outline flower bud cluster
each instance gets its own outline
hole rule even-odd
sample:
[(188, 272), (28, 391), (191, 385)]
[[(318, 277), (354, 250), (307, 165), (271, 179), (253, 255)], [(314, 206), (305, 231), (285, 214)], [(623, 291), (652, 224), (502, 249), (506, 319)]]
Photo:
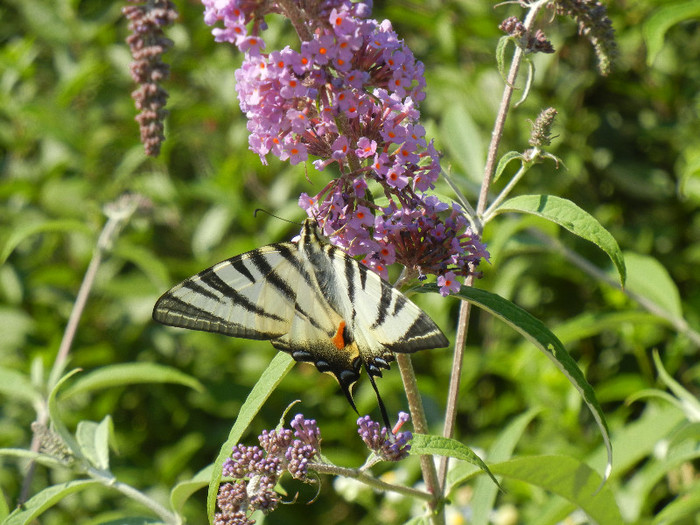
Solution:
[[(317, 219), (332, 243), (351, 253), (383, 277), (387, 277), (387, 266), (398, 261), (421, 278), (430, 273), (439, 276), (441, 291), (445, 295), (460, 289), (456, 278), (478, 273), (475, 269), (481, 258), (489, 256), (477, 236), (469, 227), (460, 206), (447, 204), (425, 192), (433, 189), (440, 172), (439, 156), (432, 142), (427, 142), (416, 104), (425, 97), (424, 66), (398, 36), (389, 22), (370, 19), (371, 3), (342, 0), (291, 0), (287, 1), (203, 0), (207, 24), (224, 23), (213, 30), (216, 40), (230, 42), (246, 54), (236, 77), (240, 106), (248, 118), (249, 144), (265, 164), (268, 153), (296, 165), (314, 156), (313, 164), (319, 172), (334, 164), (340, 174), (313, 197), (303, 193), (298, 202), (308, 215)], [(289, 47), (267, 53), (260, 33), (265, 27), (263, 16), (271, 11), (289, 16), (303, 41), (298, 51)], [(376, 202), (383, 195), (385, 203)]]
[(523, 23), (516, 17), (512, 16), (504, 20), (499, 26), (500, 29), (516, 39), (519, 45), (529, 52), (534, 53), (540, 52), (549, 54), (554, 53), (554, 47), (541, 29), (537, 29), (534, 33), (527, 31)]
[(168, 113), (165, 107), (168, 96), (167, 91), (159, 84), (169, 76), (169, 66), (160, 59), (164, 53), (173, 46), (173, 42), (163, 35), (163, 28), (172, 25), (178, 15), (174, 5), (170, 0), (151, 0), (142, 4), (140, 0), (128, 0), (141, 5), (128, 5), (122, 9), (124, 16), (130, 21), (128, 27), (131, 33), (127, 39), (133, 58), (130, 74), (139, 87), (131, 94), (139, 113), (136, 118), (140, 127), (141, 139), (147, 155), (157, 157), (162, 143), (165, 139), (163, 131), (164, 126), (163, 122)]
[(551, 133), (557, 112), (555, 108), (550, 107), (541, 111), (537, 118), (533, 123), (531, 133), (529, 140), (529, 144), (534, 147), (541, 147), (550, 145), (552, 138)]
[(611, 72), (612, 63), (618, 52), (611, 20), (608, 16), (606, 7), (600, 2), (596, 0), (553, 0), (548, 5), (556, 14), (570, 17), (578, 23), (579, 34), (587, 37), (594, 49), (598, 60), (598, 68), (602, 76), (606, 76)]
[(264, 430), (258, 438), (260, 446), (234, 445), (231, 456), (224, 462), (222, 475), (237, 481), (224, 483), (220, 486), (217, 501), (219, 509), (214, 521), (215, 525), (250, 525), (255, 522), (249, 518), (255, 510), (260, 510), (267, 514), (275, 510), (281, 498), (274, 489), (283, 472), (288, 471), (294, 478), (309, 482), (307, 466), (319, 453), (321, 440), (320, 432), (315, 420), (304, 419), (303, 415), (297, 414), (291, 423), (293, 430), (283, 428), (270, 431)]
[(398, 461), (408, 456), (411, 446), (409, 443), (413, 437), (411, 431), (398, 432), (401, 426), (409, 420), (409, 415), (404, 412), (399, 412), (399, 421), (393, 430), (391, 431), (385, 427), (380, 428), (380, 424), (374, 421), (368, 416), (361, 417), (357, 420), (358, 432), (368, 448), (381, 458), (387, 461)]

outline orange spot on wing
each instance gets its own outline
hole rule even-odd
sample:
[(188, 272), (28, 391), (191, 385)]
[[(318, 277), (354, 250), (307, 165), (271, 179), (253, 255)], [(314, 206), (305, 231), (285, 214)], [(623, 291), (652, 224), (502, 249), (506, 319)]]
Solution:
[(332, 341), (338, 350), (344, 349), (346, 345), (344, 338), (344, 331), (346, 324), (345, 322), (341, 320), (338, 326), (336, 333), (332, 339)]

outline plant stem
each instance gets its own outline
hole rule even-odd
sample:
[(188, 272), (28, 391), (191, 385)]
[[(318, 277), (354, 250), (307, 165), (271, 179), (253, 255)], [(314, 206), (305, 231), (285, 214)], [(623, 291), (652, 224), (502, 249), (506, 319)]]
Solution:
[[(412, 420), (415, 431), (421, 434), (429, 434), (428, 427), (422, 402), (417, 386), (415, 375), (410, 356), (406, 354), (396, 354), (396, 358), (406, 393)], [(432, 497), (428, 503), (432, 512), (431, 516), (434, 524), (445, 524), (445, 518), (440, 501), (443, 497), (434, 461), (432, 455), (420, 455), (420, 461), (423, 478)]]
[(531, 164), (523, 162), (523, 163), (518, 171), (512, 178), (506, 186), (483, 213), (482, 220), (484, 224), (488, 223), (494, 210), (501, 204), (510, 193), (510, 192), (525, 174), (529, 169)]
[[(497, 156), (513, 94), (515, 90), (515, 84), (525, 53), (523, 48), (516, 46), (499, 108), (493, 129), (484, 171), (484, 175), (476, 211), (480, 219), (486, 208), (490, 188), (493, 178), (497, 161)], [(452, 371), (450, 379), (443, 436), (453, 438), (457, 412), (457, 405), (460, 386), (462, 365), (470, 315), (471, 304), (463, 300), (460, 305), (460, 310), (458, 320)], [(538, 13), (548, 0), (539, 0), (528, 5), (529, 10), (524, 22), (525, 30), (530, 32)], [(445, 485), (449, 460), (445, 455), (440, 462), (439, 478), (443, 489)], [(470, 275), (465, 281), (465, 286), (472, 286), (474, 279)], [(476, 232), (481, 235), (483, 231)]]
[[(124, 195), (116, 201), (105, 206), (105, 213), (108, 219), (100, 234), (92, 257), (85, 274), (67, 323), (58, 351), (48, 378), (47, 393), (52, 390), (65, 370), (67, 359), (77, 331), (78, 324), (83, 312), (104, 254), (110, 249), (115, 237), (143, 201), (142, 197), (135, 195)], [(29, 464), (23, 483), (19, 498), (20, 503), (27, 499), (31, 483), (33, 479), (36, 463), (32, 460)], [(37, 417), (35, 421), (43, 428), (48, 423), (48, 412), (45, 400), (37, 408)], [(30, 450), (38, 452), (40, 445), (40, 436), (35, 433), (33, 437)]]
[(89, 476), (105, 486), (114, 489), (133, 500), (139, 502), (161, 518), (164, 523), (170, 525), (180, 525), (183, 521), (178, 515), (170, 511), (160, 504), (135, 488), (116, 479), (111, 472), (91, 467), (87, 467), (87, 473)]
[(298, 7), (297, 3), (291, 0), (279, 0), (279, 3), (282, 7), (287, 17), (292, 24), (298, 36), (302, 42), (306, 42), (312, 39), (311, 33), (305, 23), (306, 20), (305, 15), (302, 10)]
[(429, 501), (433, 499), (433, 495), (429, 493), (410, 487), (401, 486), (387, 483), (367, 474), (359, 469), (352, 469), (325, 464), (309, 463), (308, 468), (319, 473), (352, 478), (357, 480), (367, 485), (382, 491), (392, 491), (407, 496)]

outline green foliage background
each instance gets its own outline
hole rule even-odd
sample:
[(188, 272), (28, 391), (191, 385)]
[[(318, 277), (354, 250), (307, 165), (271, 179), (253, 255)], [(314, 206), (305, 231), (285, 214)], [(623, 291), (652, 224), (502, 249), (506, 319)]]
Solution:
[[(316, 193), (329, 175), (270, 160), (266, 167), (248, 150), (245, 120), (238, 109), (233, 74), (242, 57), (230, 46), (214, 43), (198, 2), (176, 2), (182, 16), (168, 34), (176, 45), (164, 58), (171, 64), (169, 116), (162, 155), (155, 161), (143, 157), (130, 94), (129, 57), (121, 2), (62, 0), (7, 0), (0, 5), (0, 245), (7, 258), (0, 268), (0, 366), (40, 378), (51, 366), (104, 219), (102, 207), (126, 191), (148, 196), (152, 205), (128, 224), (100, 269), (74, 343), (69, 367), (91, 371), (109, 364), (143, 362), (170, 365), (198, 379), (206, 389), (200, 392), (173, 384), (139, 384), (72, 398), (62, 409), (68, 427), (112, 414), (116, 436), (113, 469), (118, 478), (164, 499), (171, 486), (212, 462), (249, 390), (275, 354), (270, 344), (167, 329), (150, 321), (156, 298), (176, 282), (234, 254), (295, 235), (295, 226), (252, 213), (258, 207), (297, 221), (303, 214), (296, 204), (300, 192)], [(700, 33), (697, 19), (672, 25), (659, 52), (650, 63), (643, 39), (643, 25), (666, 1), (631, 0), (608, 4), (621, 52), (609, 78), (597, 76), (592, 48), (569, 19), (543, 25), (558, 53), (534, 57), (537, 74), (530, 98), (510, 114), (502, 151), (526, 149), (530, 123), (543, 107), (554, 106), (559, 112), (552, 151), (563, 163), (543, 163), (530, 172), (517, 193), (549, 193), (573, 200), (610, 230), (630, 257), (630, 287), (697, 328), (700, 309), (700, 123)], [(602, 269), (609, 263), (597, 248), (537, 219), (504, 215), (484, 232), (492, 257), (478, 286), (509, 298), (539, 318), (560, 337), (593, 384), (613, 434), (622, 435), (645, 417), (671, 417), (668, 403), (646, 398), (627, 405), (626, 398), (646, 388), (661, 388), (651, 351), (657, 349), (668, 372), (696, 397), (699, 392), (698, 347), (691, 336), (585, 272), (532, 231), (542, 231)], [(473, 203), (503, 83), (494, 61), (499, 21), (521, 10), (489, 1), (375, 2), (375, 18), (389, 18), (427, 69), (427, 98), (421, 107), (424, 124), (444, 154), (443, 163)], [(507, 327), (475, 309), (469, 334), (456, 438), (470, 446), (488, 448), (511, 420), (529, 409), (542, 409), (518, 443), (518, 455), (564, 454), (584, 460), (602, 446), (593, 421), (565, 377)], [(333, 379), (297, 364), (273, 395), (244, 441), (252, 444), (261, 429), (274, 427), (291, 400), (302, 399), (295, 409), (319, 421), (325, 453), (336, 463), (358, 466), (366, 453), (355, 433), (355, 417)], [(284, 506), (266, 519), (266, 523), (395, 523), (406, 519), (412, 505), (326, 478), (315, 503)], [(417, 353), (414, 363), (432, 431), (440, 434), (451, 358), (449, 349)], [(636, 517), (646, 523), (680, 493), (698, 491), (697, 459), (672, 465), (648, 485)], [(66, 500), (41, 523), (98, 523), (120, 509), (142, 509), (102, 488)], [(29, 447), (34, 412), (6, 386), (0, 390), (0, 447)], [(496, 503), (502, 514), (514, 509), (520, 523), (536, 523), (544, 510), (560, 504), (544, 490), (512, 481)], [(618, 505), (653, 459), (644, 437), (630, 433), (621, 447), (639, 447), (639, 457), (612, 474)], [(458, 301), (420, 295), (416, 300), (453, 340)], [(9, 501), (15, 503), (24, 471), (18, 462), (2, 459), (0, 485)], [(398, 372), (392, 369), (379, 384), (391, 413), (406, 409)], [(267, 46), (273, 49), (294, 41), (289, 26), (272, 21)], [(373, 391), (363, 380), (356, 393), (359, 412), (377, 414)], [(33, 490), (62, 480), (60, 473), (38, 468)], [(192, 523), (203, 523), (204, 493), (187, 503)], [(291, 483), (286, 488), (302, 502), (314, 498), (315, 488)], [(408, 461), (397, 474), (409, 482), (420, 476), (417, 462)], [(470, 498), (467, 485), (454, 495), (455, 508), (465, 510)]]

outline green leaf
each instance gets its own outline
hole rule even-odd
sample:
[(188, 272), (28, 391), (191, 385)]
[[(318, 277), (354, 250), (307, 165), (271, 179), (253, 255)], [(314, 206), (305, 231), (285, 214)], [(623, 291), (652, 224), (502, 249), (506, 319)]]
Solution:
[(500, 489), (500, 485), (483, 460), (468, 447), (457, 440), (434, 435), (418, 434), (414, 434), (411, 443), (410, 455), (438, 455), (452, 457), (466, 461), (477, 466), (488, 475)]
[[(526, 428), (535, 416), (540, 413), (542, 409), (532, 409), (518, 417), (505, 428), (491, 447), (486, 456), (489, 462), (497, 462), (510, 459), (512, 453)], [(472, 517), (471, 524), (476, 525), (487, 525), (491, 519), (495, 501), (497, 496), (497, 488), (483, 477), (479, 477), (475, 482), (472, 504)]]
[(16, 399), (30, 403), (35, 405), (41, 401), (41, 394), (34, 386), (26, 375), (14, 370), (0, 367), (0, 394), (6, 395), (7, 397)]
[(657, 350), (653, 349), (653, 357), (659, 376), (666, 385), (675, 395), (681, 401), (681, 407), (690, 421), (696, 422), (700, 422), (700, 403), (692, 393), (687, 390), (679, 383), (672, 378), (664, 368)]
[[(542, 409), (532, 409), (527, 412), (519, 416), (504, 429), (489, 450), (486, 457), (491, 461), (502, 461), (510, 458), (512, 452), (516, 444), (526, 427), (535, 415), (539, 413)], [(447, 492), (449, 492), (466, 480), (471, 478), (479, 471), (474, 465), (463, 462), (460, 462), (453, 466), (447, 473)], [(488, 482), (487, 487), (495, 488), (492, 483)], [(497, 494), (496, 490), (493, 494)]]
[(71, 494), (82, 491), (92, 486), (99, 485), (99, 482), (92, 480), (75, 480), (48, 487), (35, 495), (9, 515), (2, 525), (27, 525), (31, 523), (45, 511), (59, 502), (63, 499)]
[(467, 110), (463, 105), (457, 104), (446, 115), (442, 126), (441, 135), (446, 148), (450, 154), (465, 171), (468, 178), (473, 181), (480, 182), (482, 178), (485, 158), (485, 149), (480, 131)]
[(700, 422), (694, 422), (683, 426), (672, 434), (669, 438), (668, 443), (669, 450), (670, 449), (689, 439), (695, 442), (700, 442)]
[(7, 503), (9, 499), (5, 494), (3, 490), (0, 487), (0, 522), (5, 522), (3, 521), (9, 514), (9, 507)]
[(21, 242), (30, 237), (39, 233), (60, 232), (81, 232), (89, 235), (93, 233), (86, 225), (79, 221), (73, 220), (48, 220), (37, 223), (32, 223), (15, 227), (12, 232), (5, 241), (0, 252), (0, 264), (4, 264), (8, 257)]
[(654, 525), (670, 524), (697, 523), (697, 518), (700, 513), (700, 482), (695, 481), (687, 492), (682, 493), (676, 499), (661, 510), (655, 517), (652, 523)]
[(507, 82), (506, 61), (505, 57), (505, 53), (509, 43), (514, 42), (513, 36), (504, 35), (499, 39), (496, 50), (496, 57), (498, 70), (504, 82)]
[(674, 25), (685, 20), (692, 19), (700, 17), (700, 3), (696, 0), (690, 0), (669, 5), (665, 5), (652, 14), (642, 27), (642, 32), (647, 48), (647, 65), (651, 66), (659, 53), (662, 49), (666, 32)]
[(214, 514), (217, 494), (221, 478), (223, 464), (226, 458), (230, 456), (233, 446), (238, 443), (243, 433), (252, 421), (270, 395), (294, 365), (294, 359), (288, 354), (279, 352), (271, 362), (254, 386), (243, 405), (225, 443), (222, 446), (213, 466), (213, 473), (209, 483), (207, 502), (207, 513), (211, 524)]
[(202, 217), (193, 235), (192, 249), (195, 254), (201, 255), (207, 252), (214, 246), (220, 243), (223, 237), (230, 229), (231, 222), (234, 216), (231, 208), (228, 204), (215, 206), (208, 210)]
[[(472, 287), (462, 286), (460, 291), (455, 295), (478, 306), (494, 315), (520, 333), (544, 353), (559, 369), (579, 392), (590, 410), (601, 432), (607, 451), (608, 458), (604, 478), (608, 479), (612, 466), (612, 450), (609, 432), (603, 411), (596, 398), (594, 390), (586, 380), (583, 374), (558, 338), (540, 321), (523, 309), (511, 302), (495, 294)], [(438, 287), (434, 284), (416, 287), (415, 291), (426, 292), (438, 292)]]
[(170, 496), (171, 506), (176, 513), (180, 513), (184, 505), (191, 495), (199, 490), (208, 486), (213, 473), (214, 464), (211, 464), (201, 470), (194, 476), (191, 479), (180, 482), (172, 489)]
[[(647, 404), (647, 407), (640, 418), (617, 429), (613, 438), (613, 446), (616, 451), (615, 469), (613, 473), (613, 478), (620, 478), (626, 475), (630, 469), (636, 469), (639, 464), (655, 453), (660, 441), (666, 439), (678, 425), (684, 422), (684, 415), (677, 407), (669, 405)], [(561, 499), (557, 499), (541, 509), (539, 519), (540, 523), (547, 525), (561, 523), (571, 512), (571, 504)], [(586, 458), (586, 463), (596, 468), (602, 467), (605, 463), (607, 450), (601, 446)], [(626, 512), (630, 512), (630, 507), (641, 506), (646, 500), (647, 495), (642, 495), (636, 492), (632, 494), (628, 493), (625, 497), (626, 505)], [(635, 502), (640, 499), (640, 503)]]
[(585, 464), (573, 458), (566, 456), (536, 456), (532, 457), (519, 457), (502, 463), (492, 464), (491, 468), (494, 473), (511, 479), (516, 479), (542, 488), (559, 495), (579, 507), (592, 519), (599, 525), (619, 525), (623, 520), (610, 487), (602, 484), (602, 480), (599, 474)]
[(629, 278), (627, 284), (627, 289), (640, 295), (650, 300), (675, 317), (681, 318), (683, 315), (679, 291), (666, 269), (657, 260), (652, 257), (625, 251), (625, 259), (629, 272)]
[(102, 389), (144, 383), (168, 383), (181, 384), (199, 392), (204, 390), (203, 385), (196, 379), (174, 368), (152, 363), (127, 363), (105, 366), (84, 375), (62, 394), (62, 401), (76, 395)]
[(502, 174), (506, 167), (512, 160), (517, 159), (523, 159), (522, 154), (516, 151), (509, 151), (500, 158), (497, 166), (495, 172), (493, 182), (496, 182)]
[(34, 452), (26, 449), (4, 448), (0, 448), (0, 456), (13, 457), (30, 460), (48, 467), (51, 468), (71, 468), (68, 464), (62, 462), (53, 456), (38, 452)]
[(523, 195), (506, 200), (494, 210), (494, 215), (507, 212), (519, 212), (533, 214), (558, 224), (576, 235), (597, 245), (608, 255), (618, 270), (621, 285), (624, 286), (626, 278), (625, 260), (615, 239), (594, 217), (569, 200), (549, 195)]
[(109, 437), (113, 430), (111, 417), (108, 414), (99, 424), (92, 421), (82, 421), (78, 423), (76, 431), (76, 439), (83, 455), (93, 466), (101, 470), (109, 470)]
[(55, 386), (49, 394), (47, 401), (49, 417), (55, 431), (76, 457), (83, 459), (80, 447), (74, 437), (68, 430), (60, 416), (57, 399), (58, 393), (63, 385), (74, 375), (80, 372), (80, 369), (75, 369), (60, 378)]
[(121, 239), (112, 250), (111, 255), (132, 263), (140, 269), (149, 279), (160, 287), (164, 287), (169, 286), (170, 280), (170, 276), (166, 265), (150, 250), (140, 246)]

